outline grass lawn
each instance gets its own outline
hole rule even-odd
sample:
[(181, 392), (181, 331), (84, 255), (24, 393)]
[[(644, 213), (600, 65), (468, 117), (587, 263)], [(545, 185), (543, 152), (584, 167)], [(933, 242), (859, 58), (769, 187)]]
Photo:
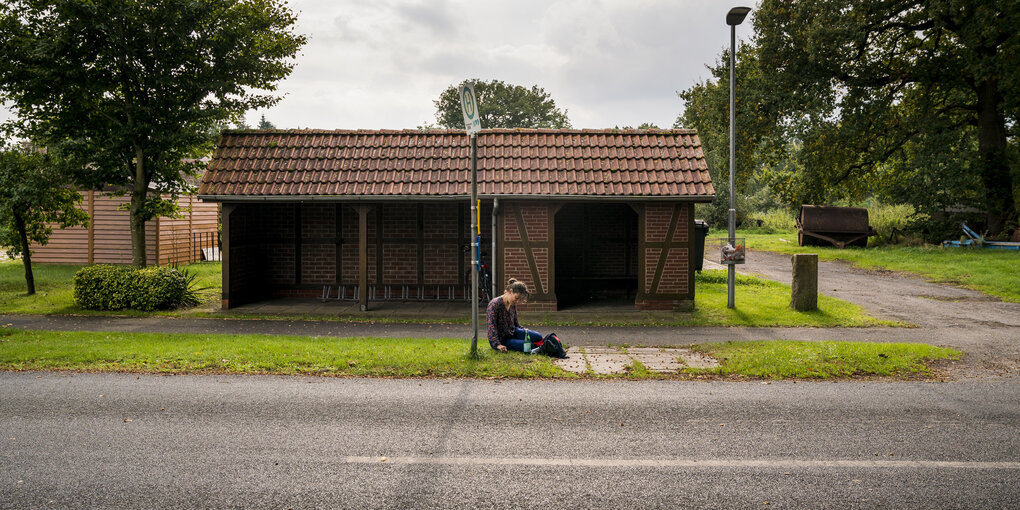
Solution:
[[(708, 270), (696, 275), (695, 311), (683, 313), (626, 311), (622, 313), (572, 316), (568, 313), (546, 314), (539, 312), (522, 313), (522, 319), (535, 326), (569, 325), (668, 326), (755, 326), (860, 327), (902, 324), (874, 319), (866, 314), (860, 306), (826, 296), (819, 296), (819, 309), (811, 312), (796, 312), (789, 307), (790, 286), (745, 275), (737, 275), (737, 308), (727, 309), (726, 271)], [(221, 283), (219, 263), (200, 263), (182, 266), (198, 275), (198, 287), (207, 289), (202, 292), (203, 304), (190, 309), (146, 313), (133, 311), (100, 312), (83, 310), (74, 305), (71, 279), (80, 266), (34, 264), (37, 287), (37, 295), (26, 297), (22, 264), (15, 261), (0, 264), (0, 312), (14, 314), (73, 314), (146, 316), (144, 315), (293, 319), (365, 321), (367, 317), (356, 315), (328, 315), (276, 316), (218, 311)], [(469, 313), (460, 317), (430, 318), (372, 317), (372, 322), (469, 323)]]
[[(37, 294), (27, 297), (24, 275), (24, 267), (20, 261), (9, 261), (0, 263), (0, 312), (12, 314), (62, 314), (127, 315), (139, 316), (156, 315), (179, 315), (182, 311), (144, 312), (133, 311), (101, 312), (80, 309), (74, 302), (72, 278), (82, 265), (32, 264)], [(217, 262), (206, 262), (180, 266), (197, 275), (196, 286), (201, 289), (200, 296), (204, 303), (191, 310), (208, 309), (212, 306), (218, 307), (221, 293), (221, 264)]]
[[(581, 378), (554, 365), (551, 358), (514, 353), (498, 354), (483, 341), (479, 347), (480, 359), (473, 360), (468, 357), (469, 341), (464, 339), (378, 338), (345, 338), (284, 336), (27, 331), (0, 328), (0, 370), (59, 370), (154, 373), (210, 373), (406, 377)], [(778, 379), (793, 378), (840, 378), (859, 376), (915, 377), (929, 374), (926, 361), (960, 356), (956, 351), (920, 344), (892, 344), (849, 342), (802, 342), (768, 341), (694, 345), (695, 349), (722, 360), (722, 367), (710, 370), (687, 369), (676, 374), (658, 374), (637, 366), (616, 377), (631, 379), (654, 378), (687, 378), (707, 375)]]
[(959, 285), (999, 297), (1004, 301), (1020, 302), (1020, 252), (1015, 251), (971, 248), (913, 247), (902, 247), (886, 246), (870, 248), (849, 248), (842, 250), (832, 247), (821, 247), (817, 246), (797, 247), (797, 231), (774, 234), (736, 233), (746, 238), (748, 249), (786, 253), (817, 253), (820, 260), (845, 260), (859, 267), (870, 269), (884, 269), (914, 273), (934, 281)]

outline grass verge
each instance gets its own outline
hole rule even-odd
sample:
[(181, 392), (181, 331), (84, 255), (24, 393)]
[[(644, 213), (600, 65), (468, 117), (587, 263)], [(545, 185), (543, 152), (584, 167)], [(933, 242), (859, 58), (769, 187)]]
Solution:
[[(0, 370), (67, 370), (93, 372), (172, 373), (190, 374), (213, 373), (388, 377), (539, 378), (607, 378), (593, 373), (578, 375), (559, 369), (551, 358), (514, 353), (498, 354), (483, 342), (479, 347), (480, 360), (469, 359), (467, 339), (381, 338), (348, 338), (285, 336), (28, 331), (0, 328)], [(882, 344), (851, 342), (804, 342), (770, 341), (698, 345), (693, 348), (721, 360), (723, 366), (709, 370), (686, 369), (675, 374), (654, 373), (636, 361), (628, 371), (608, 378), (643, 379), (680, 378), (707, 376), (784, 379), (789, 378), (841, 378), (859, 376), (916, 377), (930, 374), (926, 362), (961, 356), (957, 351), (920, 344)]]
[(932, 375), (927, 363), (942, 359), (957, 359), (963, 354), (959, 351), (924, 344), (904, 343), (832, 342), (777, 341), (731, 342), (697, 345), (693, 349), (720, 360), (721, 367), (709, 369), (686, 369), (688, 373), (772, 379), (822, 379), (873, 376), (904, 378)]
[(519, 354), (496, 355), (483, 340), (479, 346), (480, 360), (471, 360), (468, 354), (469, 342), (462, 339), (381, 338), (347, 338), (287, 336), (26, 331), (8, 329), (0, 331), (0, 370), (70, 370), (91, 372), (206, 373), (360, 376), (387, 377), (567, 377), (566, 373), (552, 364), (552, 358)]
[(937, 282), (954, 284), (996, 296), (1007, 302), (1020, 302), (1020, 272), (1015, 269), (1020, 260), (1020, 252), (977, 248), (944, 248), (935, 246), (917, 247), (886, 246), (866, 248), (849, 248), (842, 250), (832, 247), (809, 246), (801, 247), (797, 245), (797, 231), (769, 234), (737, 233), (746, 238), (748, 249), (786, 253), (817, 253), (820, 260), (844, 260), (864, 269), (883, 269), (913, 273)]
[[(32, 264), (36, 290), (36, 295), (27, 296), (23, 264), (19, 261), (0, 262), (0, 313), (19, 314), (66, 314), (140, 316), (162, 315), (169, 316), (180, 315), (190, 310), (175, 310), (151, 312), (144, 312), (128, 310), (114, 312), (83, 310), (75, 304), (73, 294), (73, 276), (82, 266), (78, 265)], [(196, 288), (200, 289), (199, 296), (203, 303), (189, 311), (208, 310), (212, 306), (218, 307), (221, 293), (221, 264), (217, 262), (207, 262), (179, 266), (196, 275)]]
[[(535, 326), (577, 325), (596, 326), (671, 326), (844, 327), (899, 326), (903, 324), (875, 319), (867, 315), (860, 306), (826, 296), (819, 296), (819, 309), (811, 312), (796, 312), (789, 307), (790, 286), (745, 275), (737, 275), (737, 308), (726, 308), (726, 271), (707, 270), (695, 276), (695, 310), (691, 312), (643, 312), (625, 308), (620, 312), (580, 313), (563, 312), (549, 313), (522, 311), (521, 320)], [(386, 315), (351, 313), (287, 315), (230, 311), (220, 311), (221, 267), (219, 263), (201, 263), (181, 266), (198, 275), (197, 287), (206, 289), (201, 292), (203, 304), (190, 309), (153, 312), (123, 311), (105, 312), (82, 310), (75, 305), (73, 298), (72, 277), (81, 266), (34, 264), (37, 287), (37, 295), (26, 297), (22, 263), (18, 261), (0, 263), (0, 313), (19, 314), (64, 314), (134, 316), (177, 316), (215, 318), (330, 320), (354, 322), (401, 323), (470, 323), (469, 313), (454, 317), (434, 316), (401, 316), (399, 310)]]

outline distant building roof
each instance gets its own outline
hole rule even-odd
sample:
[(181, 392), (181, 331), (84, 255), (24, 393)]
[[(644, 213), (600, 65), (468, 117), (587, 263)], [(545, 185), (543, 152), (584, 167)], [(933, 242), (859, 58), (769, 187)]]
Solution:
[[(208, 201), (252, 198), (281, 199), (372, 197), (464, 197), (470, 194), (470, 140), (462, 130), (238, 130), (223, 132), (197, 193)], [(492, 129), (478, 134), (478, 194), (483, 197), (501, 196), (530, 197), (649, 197), (709, 201), (715, 194), (699, 138), (694, 130), (594, 130)]]

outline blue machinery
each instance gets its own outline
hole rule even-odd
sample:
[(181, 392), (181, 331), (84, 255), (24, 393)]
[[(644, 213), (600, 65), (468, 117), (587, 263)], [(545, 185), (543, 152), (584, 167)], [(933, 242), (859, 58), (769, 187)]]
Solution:
[(1020, 251), (1020, 243), (1014, 242), (986, 241), (984, 237), (979, 235), (971, 229), (964, 223), (962, 226), (963, 231), (967, 238), (964, 240), (947, 240), (942, 243), (942, 247), (974, 247), (1009, 250)]

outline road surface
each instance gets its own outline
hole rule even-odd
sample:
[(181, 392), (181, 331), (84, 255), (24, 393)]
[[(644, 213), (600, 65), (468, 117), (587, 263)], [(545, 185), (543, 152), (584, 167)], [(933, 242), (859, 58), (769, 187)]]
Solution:
[(346, 379), (243, 376), (143, 376), (112, 374), (0, 373), (0, 508), (54, 507), (161, 508), (253, 507), (421, 508), (891, 508), (1020, 508), (1020, 387), (1014, 379), (947, 382), (746, 383), (654, 381), (610, 382)]

